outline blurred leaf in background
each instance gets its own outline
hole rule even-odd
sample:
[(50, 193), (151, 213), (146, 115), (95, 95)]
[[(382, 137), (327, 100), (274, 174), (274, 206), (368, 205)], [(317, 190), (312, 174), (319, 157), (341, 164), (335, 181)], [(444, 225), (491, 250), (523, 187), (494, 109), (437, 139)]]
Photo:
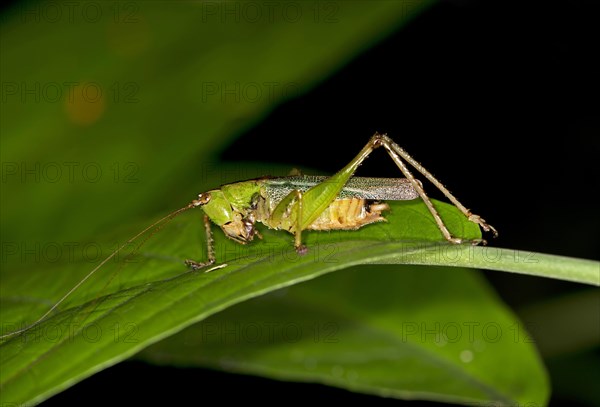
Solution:
[[(2, 241), (31, 247), (40, 242), (79, 241), (126, 221), (155, 214), (157, 209), (175, 208), (206, 188), (203, 171), (216, 163), (215, 154), (246, 129), (261, 120), (279, 103), (304, 93), (356, 55), (422, 10), (430, 1), (269, 2), (91, 2), (68, 3), (22, 2), (6, 10), (1, 28), (2, 122)], [(257, 148), (271, 148), (284, 154), (289, 145), (282, 128), (281, 146), (263, 146), (257, 138)], [(13, 267), (15, 255), (6, 260)]]
[(356, 391), (405, 399), (421, 399), (470, 404), (545, 405), (549, 395), (547, 377), (531, 340), (519, 322), (489, 290), (485, 282), (472, 271), (431, 267), (399, 266), (361, 266), (272, 293), (258, 299), (235, 306), (143, 351), (136, 357), (160, 364), (174, 364), (178, 366), (200, 366), (299, 381), (316, 381)]

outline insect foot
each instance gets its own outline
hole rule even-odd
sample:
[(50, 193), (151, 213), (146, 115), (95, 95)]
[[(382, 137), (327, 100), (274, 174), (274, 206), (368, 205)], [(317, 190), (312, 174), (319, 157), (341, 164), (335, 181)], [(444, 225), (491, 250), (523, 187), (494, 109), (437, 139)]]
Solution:
[(470, 244), (474, 246), (479, 245), (487, 245), (487, 241), (484, 239), (465, 239), (453, 237), (449, 237), (451, 238), (447, 238), (448, 242), (452, 244)]
[(453, 244), (460, 244), (464, 243), (464, 240), (460, 238), (452, 237), (446, 239)]
[(202, 262), (202, 263), (194, 261), (194, 260), (187, 259), (184, 263), (189, 267), (193, 269), (194, 270), (198, 270), (205, 267), (212, 265), (216, 261), (213, 259), (209, 260), (206, 262)]
[(307, 254), (308, 253), (308, 249), (306, 245), (301, 245), (296, 248), (297, 255), (303, 256)]
[(498, 237), (498, 233), (496, 229), (492, 226), (488, 224), (485, 220), (478, 215), (474, 214), (470, 214), (468, 218), (468, 220), (481, 226), (482, 229), (486, 232), (490, 232), (492, 233), (494, 238)]

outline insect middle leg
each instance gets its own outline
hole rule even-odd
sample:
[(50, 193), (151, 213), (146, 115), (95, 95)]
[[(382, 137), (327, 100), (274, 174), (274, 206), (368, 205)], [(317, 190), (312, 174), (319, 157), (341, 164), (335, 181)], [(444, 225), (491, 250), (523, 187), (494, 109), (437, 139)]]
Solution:
[(302, 232), (302, 225), (303, 203), (303, 195), (301, 191), (296, 190), (294, 192), (296, 196), (296, 202), (295, 207), (297, 212), (294, 232), (295, 238), (295, 248), (298, 254), (302, 255), (306, 254), (307, 250), (306, 246), (302, 244), (301, 234)]
[(303, 255), (307, 253), (307, 247), (302, 242), (302, 232), (303, 228), (302, 224), (303, 218), (303, 201), (304, 201), (302, 192), (298, 190), (292, 190), (287, 196), (282, 199), (270, 215), (269, 223), (276, 228), (280, 228), (287, 229), (294, 234), (295, 240), (295, 248), (298, 254)]

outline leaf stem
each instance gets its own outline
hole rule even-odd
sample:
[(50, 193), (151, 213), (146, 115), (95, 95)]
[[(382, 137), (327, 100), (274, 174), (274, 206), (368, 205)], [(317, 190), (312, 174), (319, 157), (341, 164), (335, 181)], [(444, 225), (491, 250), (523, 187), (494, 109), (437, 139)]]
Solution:
[(511, 249), (480, 246), (468, 246), (464, 245), (454, 246), (445, 244), (425, 245), (415, 245), (409, 246), (405, 243), (384, 243), (385, 253), (369, 263), (394, 264), (421, 264), (464, 267), (510, 272), (541, 277), (551, 278), (593, 285), (600, 286), (600, 262), (584, 259), (575, 258)]

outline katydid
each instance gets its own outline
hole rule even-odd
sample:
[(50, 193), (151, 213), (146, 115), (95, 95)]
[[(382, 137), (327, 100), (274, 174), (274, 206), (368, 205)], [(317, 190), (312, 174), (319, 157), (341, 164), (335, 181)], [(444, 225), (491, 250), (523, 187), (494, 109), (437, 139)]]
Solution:
[[(202, 193), (189, 205), (202, 208), (205, 212), (204, 219), (208, 249), (208, 259), (202, 263), (187, 259), (186, 264), (196, 270), (216, 263), (211, 227), (211, 221), (220, 227), (226, 236), (239, 243), (245, 244), (253, 240), (254, 236), (261, 237), (254, 225), (259, 222), (272, 229), (288, 231), (295, 236), (295, 249), (300, 254), (306, 253), (307, 249), (302, 243), (302, 230), (313, 230), (356, 229), (374, 222), (385, 220), (381, 213), (390, 207), (379, 201), (390, 200), (410, 200), (421, 197), (434, 219), (444, 238), (452, 244), (464, 243), (462, 239), (451, 235), (420, 183), (411, 173), (404, 161), (408, 163), (429, 180), (470, 220), (497, 237), (497, 231), (479, 216), (472, 213), (457, 200), (435, 177), (385, 134), (376, 133), (354, 159), (342, 169), (331, 177), (304, 177), (264, 178), (225, 185), (218, 189)], [(374, 149), (383, 147), (406, 178), (370, 178), (352, 177), (355, 171)], [(484, 239), (478, 240), (472, 244), (485, 243)]]
[[(331, 177), (311, 176), (266, 177), (224, 185), (219, 188), (199, 194), (197, 199), (157, 221), (131, 238), (100, 263), (72, 288), (41, 317), (28, 327), (0, 336), (4, 338), (20, 333), (43, 321), (78, 288), (105, 264), (131, 243), (152, 229), (161, 227), (166, 222), (188, 209), (199, 207), (203, 208), (208, 258), (201, 262), (186, 259), (185, 264), (195, 270), (207, 267), (206, 272), (227, 266), (223, 264), (211, 267), (216, 261), (212, 231), (212, 224), (219, 226), (227, 237), (241, 244), (247, 244), (256, 237), (262, 238), (255, 226), (258, 221), (270, 229), (286, 231), (294, 235), (294, 246), (299, 255), (305, 254), (308, 249), (302, 242), (302, 232), (306, 230), (354, 230), (375, 222), (385, 221), (382, 212), (389, 210), (386, 200), (412, 200), (421, 197), (435, 221), (443, 238), (452, 244), (469, 243), (473, 244), (486, 243), (483, 239), (466, 241), (451, 234), (425, 192), (420, 181), (413, 176), (406, 163), (412, 166), (444, 194), (468, 220), (479, 225), (483, 230), (497, 236), (497, 231), (483, 219), (466, 208), (428, 171), (390, 138), (384, 134), (375, 133), (352, 161)], [(375, 178), (353, 177), (355, 171), (372, 152), (382, 146), (406, 178)]]

